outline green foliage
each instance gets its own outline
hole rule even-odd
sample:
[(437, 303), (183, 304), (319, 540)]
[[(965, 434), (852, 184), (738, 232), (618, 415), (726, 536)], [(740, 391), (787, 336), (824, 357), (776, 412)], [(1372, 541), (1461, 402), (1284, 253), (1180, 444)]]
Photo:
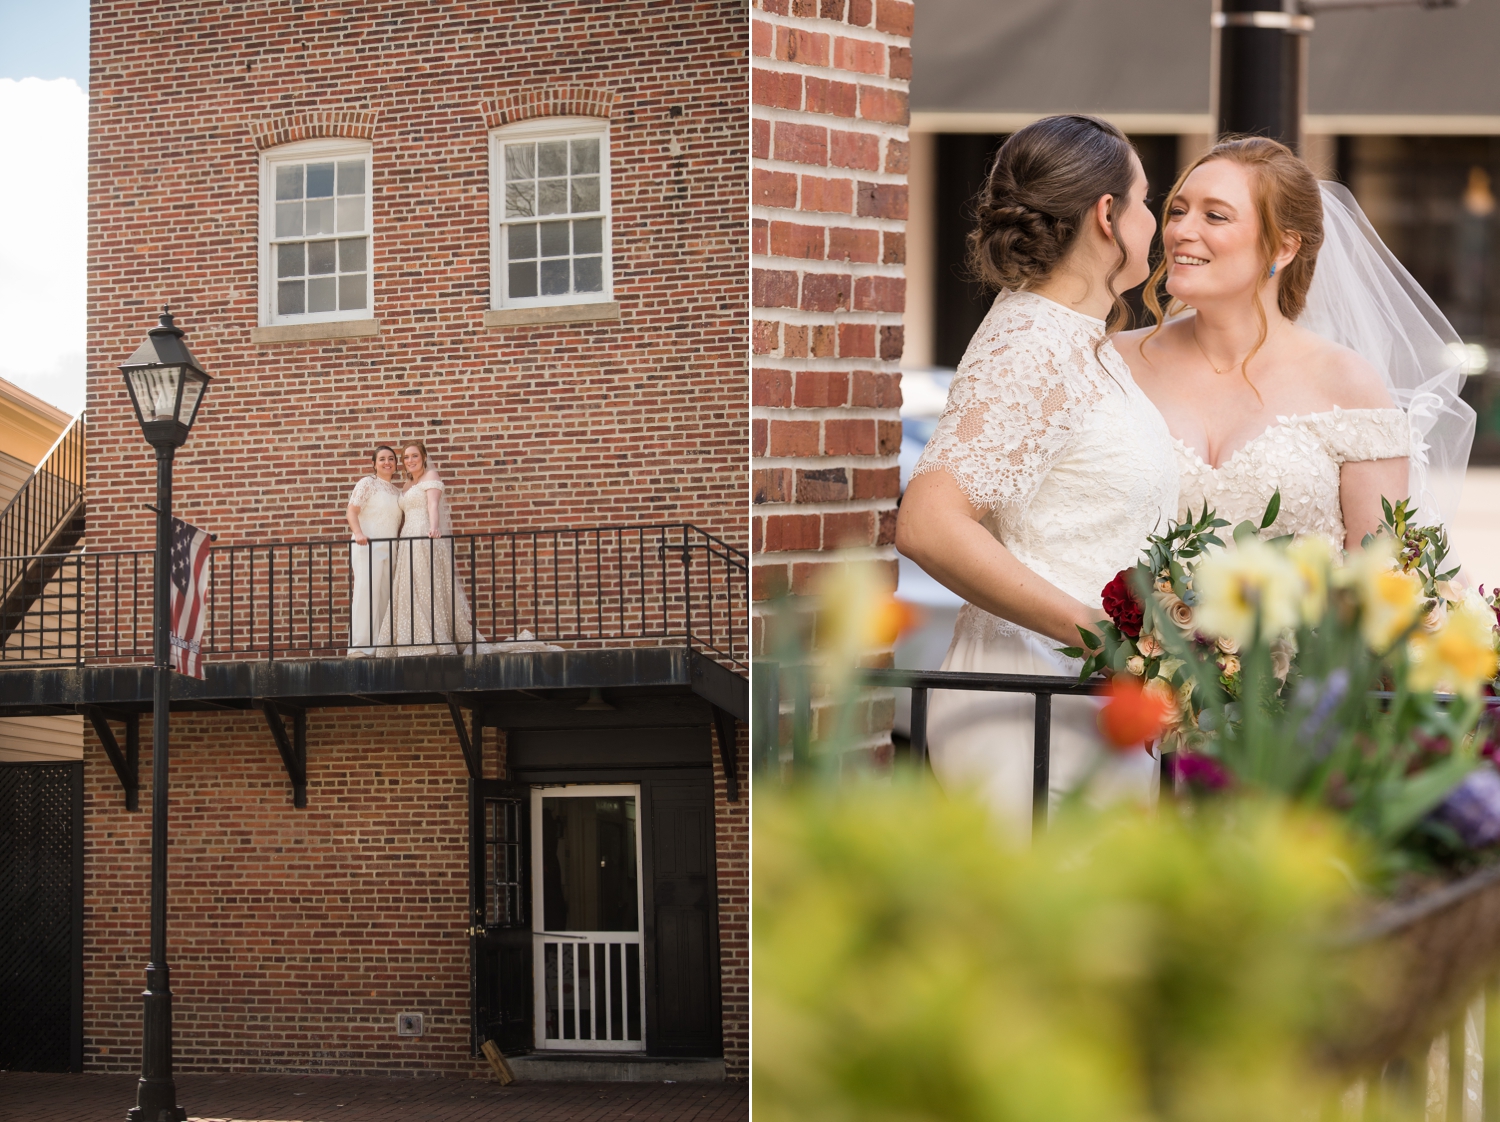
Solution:
[(1228, 813), (1067, 815), (1032, 849), (1009, 848), (977, 802), (945, 799), (933, 785), (899, 777), (895, 783), (757, 793), (754, 892), (754, 1101), (760, 1122), (918, 1122), (1244, 1122), (1313, 1117), (1331, 1089), (1311, 1066), (1312, 1044), (1344, 991), (1325, 937), (1352, 900), (1350, 851), (1330, 821), (1247, 801)]

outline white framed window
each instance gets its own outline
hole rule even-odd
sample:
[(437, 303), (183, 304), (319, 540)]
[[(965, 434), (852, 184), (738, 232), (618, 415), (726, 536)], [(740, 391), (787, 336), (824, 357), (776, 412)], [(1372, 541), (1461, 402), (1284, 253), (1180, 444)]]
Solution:
[(371, 145), (364, 141), (331, 139), (290, 143), (262, 153), (260, 240), (261, 324), (274, 325), (368, 319), (373, 316), (372, 260)]
[(607, 122), (594, 118), (546, 118), (504, 127), (491, 132), (491, 213), (492, 307), (498, 309), (597, 303), (612, 300), (609, 151)]

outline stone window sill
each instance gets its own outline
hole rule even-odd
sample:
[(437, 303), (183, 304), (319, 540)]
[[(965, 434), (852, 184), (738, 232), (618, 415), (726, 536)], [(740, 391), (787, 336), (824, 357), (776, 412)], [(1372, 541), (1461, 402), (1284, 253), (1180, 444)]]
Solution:
[(256, 344), (283, 343), (376, 336), (380, 334), (379, 320), (365, 319), (255, 327), (251, 329), (251, 342)]
[(525, 325), (541, 325), (589, 321), (619, 320), (621, 307), (617, 301), (579, 304), (518, 308), (485, 311), (483, 321), (486, 328), (502, 328)]

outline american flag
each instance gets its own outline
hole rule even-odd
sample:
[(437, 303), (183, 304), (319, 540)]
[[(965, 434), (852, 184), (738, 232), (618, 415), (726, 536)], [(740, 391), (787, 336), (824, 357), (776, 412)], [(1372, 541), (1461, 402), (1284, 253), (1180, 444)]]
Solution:
[(176, 672), (203, 679), (201, 642), (206, 616), (204, 605), (207, 593), (207, 579), (211, 537), (208, 533), (174, 517), (172, 521), (172, 538), (169, 593), (171, 664)]

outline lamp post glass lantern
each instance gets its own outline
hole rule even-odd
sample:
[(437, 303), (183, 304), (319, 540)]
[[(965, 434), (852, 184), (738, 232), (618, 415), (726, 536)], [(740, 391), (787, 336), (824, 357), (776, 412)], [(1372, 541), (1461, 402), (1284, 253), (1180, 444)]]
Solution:
[(184, 1122), (187, 1112), (177, 1104), (173, 1071), (170, 975), (166, 952), (166, 918), (169, 713), (171, 675), (168, 603), (171, 538), (171, 486), (174, 451), (186, 441), (211, 379), (190, 352), (168, 309), (164, 308), (158, 324), (121, 369), (143, 437), (157, 450), (156, 539), (153, 578), (152, 836), (151, 847), (150, 950), (143, 1004), (143, 1048), (136, 1106), (127, 1113), (128, 1122)]

